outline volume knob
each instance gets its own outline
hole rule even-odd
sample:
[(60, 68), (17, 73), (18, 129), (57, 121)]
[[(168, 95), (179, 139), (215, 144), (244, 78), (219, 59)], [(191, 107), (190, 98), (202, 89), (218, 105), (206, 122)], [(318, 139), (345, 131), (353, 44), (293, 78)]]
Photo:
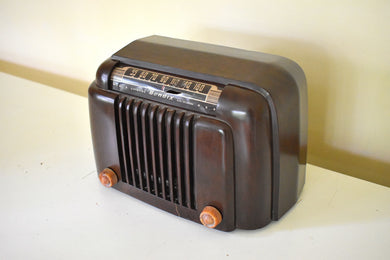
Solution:
[(105, 168), (99, 175), (99, 179), (102, 184), (107, 187), (111, 187), (117, 183), (118, 181), (117, 175), (116, 174), (113, 170), (109, 168)]
[(210, 228), (214, 228), (219, 224), (220, 224), (222, 220), (222, 216), (221, 214), (215, 207), (211, 206), (206, 206), (203, 210), (200, 215), (200, 220), (203, 225)]

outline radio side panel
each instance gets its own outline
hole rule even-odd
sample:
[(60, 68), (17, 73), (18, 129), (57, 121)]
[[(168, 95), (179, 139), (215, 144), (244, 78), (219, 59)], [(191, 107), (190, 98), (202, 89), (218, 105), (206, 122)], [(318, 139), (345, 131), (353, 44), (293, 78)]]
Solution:
[(236, 195), (235, 199), (236, 217), (236, 227), (243, 229), (256, 229), (264, 226), (271, 221), (272, 193), (272, 163), (271, 122), (269, 109), (266, 100), (260, 95), (253, 91), (235, 86), (226, 86), (223, 91), (217, 109), (217, 117), (222, 119), (229, 124), (232, 129), (233, 134), (235, 155), (234, 159), (235, 165), (235, 185)]
[(108, 92), (96, 86), (96, 82), (93, 82), (89, 88), (88, 93), (89, 108), (91, 129), (92, 139), (96, 164), (98, 173), (107, 167), (111, 168), (116, 172), (120, 172), (120, 168), (117, 153), (118, 149), (116, 136), (115, 117), (114, 105), (116, 94)]

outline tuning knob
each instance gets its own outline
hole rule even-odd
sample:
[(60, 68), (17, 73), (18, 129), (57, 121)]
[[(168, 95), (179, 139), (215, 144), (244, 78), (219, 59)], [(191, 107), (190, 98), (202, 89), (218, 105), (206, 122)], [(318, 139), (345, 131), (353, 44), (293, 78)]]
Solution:
[(200, 220), (203, 225), (210, 228), (215, 228), (222, 220), (222, 216), (220, 212), (214, 207), (210, 206), (206, 206), (203, 210), (200, 215)]
[(111, 187), (117, 183), (118, 181), (117, 175), (116, 174), (113, 170), (109, 168), (105, 168), (101, 173), (100, 171), (99, 178), (100, 182), (106, 187)]

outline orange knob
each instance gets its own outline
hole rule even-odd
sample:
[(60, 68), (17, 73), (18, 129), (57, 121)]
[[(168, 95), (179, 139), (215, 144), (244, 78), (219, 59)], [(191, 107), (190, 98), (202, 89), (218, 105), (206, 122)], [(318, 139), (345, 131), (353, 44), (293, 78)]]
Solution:
[(210, 228), (215, 228), (222, 220), (222, 216), (220, 212), (214, 207), (210, 206), (206, 206), (203, 210), (200, 215), (200, 220), (203, 225)]
[(111, 187), (118, 182), (118, 179), (116, 174), (113, 170), (109, 168), (105, 168), (99, 175), (99, 179), (102, 184), (107, 187)]

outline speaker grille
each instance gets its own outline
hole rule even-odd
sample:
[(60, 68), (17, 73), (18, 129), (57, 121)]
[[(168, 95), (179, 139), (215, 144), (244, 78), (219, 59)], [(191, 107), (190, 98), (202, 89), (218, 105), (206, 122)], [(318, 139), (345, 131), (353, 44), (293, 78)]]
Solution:
[(120, 164), (121, 170), (121, 181), (144, 191), (171, 202), (193, 209), (195, 209), (193, 170), (193, 128), (195, 115), (184, 111), (178, 111), (170, 107), (156, 105), (139, 100), (125, 97), (118, 97), (115, 101), (115, 107), (116, 125)]

